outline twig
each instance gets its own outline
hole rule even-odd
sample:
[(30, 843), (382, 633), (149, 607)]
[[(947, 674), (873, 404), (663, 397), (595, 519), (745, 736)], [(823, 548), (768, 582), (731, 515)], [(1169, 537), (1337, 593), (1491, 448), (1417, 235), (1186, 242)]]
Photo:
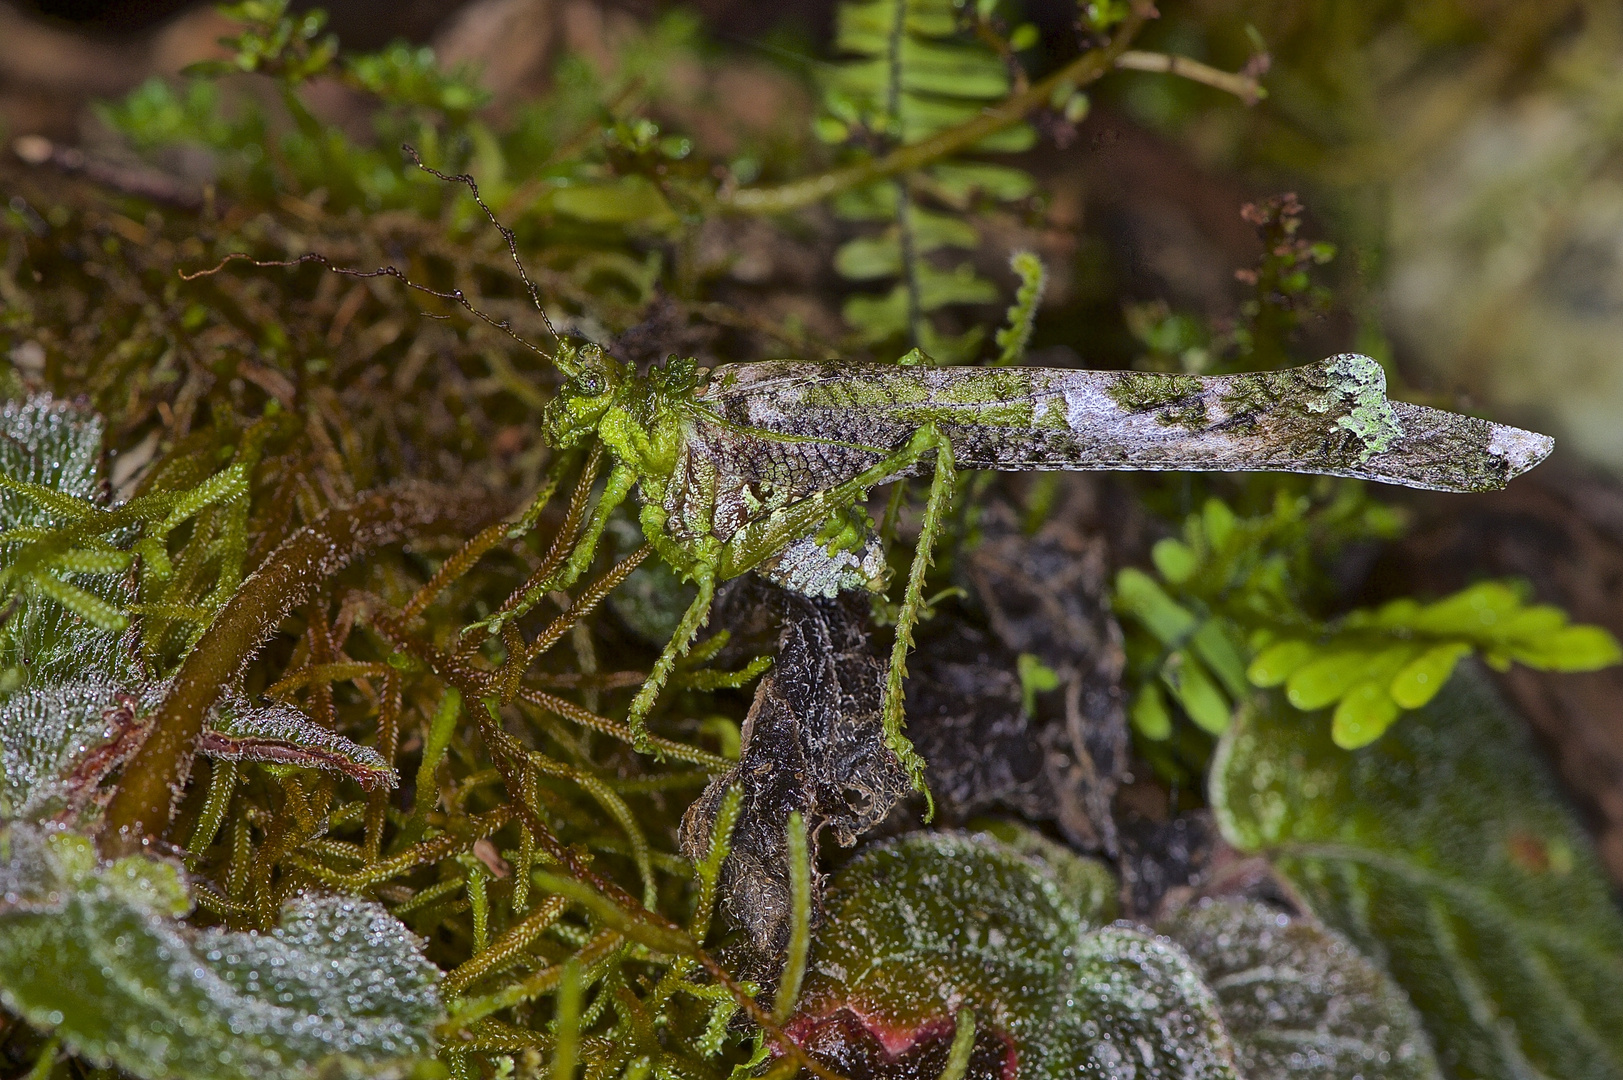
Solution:
[(1169, 74), (1187, 79), (1232, 94), (1250, 106), (1267, 96), (1267, 91), (1256, 78), (1244, 72), (1228, 72), (1184, 56), (1136, 50), (1129, 50), (1121, 53), (1115, 60), (1116, 69)]

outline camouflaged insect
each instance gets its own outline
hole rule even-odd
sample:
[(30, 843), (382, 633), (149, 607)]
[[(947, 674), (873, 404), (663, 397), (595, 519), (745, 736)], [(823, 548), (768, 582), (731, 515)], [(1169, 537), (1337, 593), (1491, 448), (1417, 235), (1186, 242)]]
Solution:
[(554, 357), (568, 380), (545, 412), (546, 436), (557, 447), (570, 447), (595, 434), (614, 458), (614, 468), (563, 579), (571, 581), (586, 569), (609, 513), (637, 488), (644, 535), (663, 559), (699, 586), (697, 596), (631, 707), (630, 722), (638, 734), (665, 681), (707, 618), (716, 584), (751, 570), (805, 595), (830, 596), (844, 589), (884, 589), (887, 567), (863, 503), (873, 487), (904, 477), (932, 474), (929, 498), (902, 605), (885, 690), (886, 737), (918, 782), (923, 763), (902, 734), (902, 680), (911, 631), (922, 611), (924, 574), (958, 469), (1280, 471), (1336, 475), (1445, 491), (1490, 491), (1540, 462), (1554, 447), (1549, 437), (1475, 418), (1387, 400), (1383, 370), (1374, 360), (1351, 353), (1286, 371), (1216, 376), (1004, 367), (935, 367), (917, 350), (895, 366), (773, 361), (700, 368), (695, 359), (675, 359), (643, 376), (588, 345)]
[(701, 368), (695, 359), (674, 357), (642, 376), (592, 345), (574, 346), (557, 334), (519, 257), (517, 239), (484, 202), (472, 177), (433, 170), (406, 146), (419, 169), (442, 180), (464, 184), (502, 237), (533, 303), (560, 347), (548, 354), (472, 305), (462, 291), (442, 292), (414, 282), (393, 266), (366, 271), (338, 267), (317, 253), (272, 262), (231, 254), (204, 275), (240, 258), (260, 267), (317, 264), (356, 278), (391, 276), (420, 292), (449, 300), (550, 360), (566, 378), (543, 417), (547, 442), (563, 450), (595, 436), (614, 458), (614, 466), (567, 562), (481, 626), (495, 634), (552, 590), (570, 587), (589, 567), (611, 513), (638, 489), (644, 535), (662, 559), (699, 589), (629, 709), (628, 722), (638, 750), (649, 750), (645, 721), (666, 682), (708, 618), (718, 583), (752, 571), (810, 597), (886, 586), (886, 562), (863, 504), (872, 488), (903, 477), (931, 474), (930, 491), (898, 618), (881, 711), (886, 739), (922, 792), (925, 764), (902, 733), (905, 657), (924, 606), (923, 583), (958, 468), (1055, 471), (1118, 470), (1279, 471), (1337, 475), (1446, 491), (1494, 490), (1548, 456), (1554, 441), (1536, 433), (1387, 399), (1384, 372), (1371, 358), (1348, 353), (1296, 369), (1222, 376), (1013, 367), (939, 367), (917, 349), (894, 364), (770, 361)]

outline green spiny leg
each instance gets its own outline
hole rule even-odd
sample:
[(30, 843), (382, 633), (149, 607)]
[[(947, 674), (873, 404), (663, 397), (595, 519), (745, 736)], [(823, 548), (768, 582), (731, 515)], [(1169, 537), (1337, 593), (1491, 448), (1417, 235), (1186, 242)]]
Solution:
[(909, 445), (919, 447), (920, 456), (931, 448), (935, 450), (936, 464), (917, 545), (910, 568), (903, 601), (896, 626), (892, 655), (888, 669), (882, 711), (882, 723), (887, 743), (908, 771), (916, 789), (924, 793), (928, 802), (927, 819), (933, 816), (933, 802), (925, 782), (925, 763), (903, 732), (904, 714), (903, 684), (906, 674), (906, 655), (912, 644), (912, 634), (924, 607), (923, 590), (935, 543), (953, 491), (955, 476), (955, 463), (951, 442), (931, 424), (917, 432)]
[(679, 659), (687, 653), (695, 637), (708, 620), (714, 596), (716, 576), (714, 566), (709, 563), (700, 563), (691, 574), (698, 587), (698, 594), (683, 616), (670, 640), (655, 663), (647, 679), (632, 702), (627, 715), (635, 750), (643, 754), (649, 751), (646, 735), (646, 719)]
[(579, 539), (564, 565), (527, 589), (519, 601), (481, 624), (474, 624), (494, 633), (500, 633), (503, 624), (518, 618), (530, 610), (546, 595), (556, 589), (567, 588), (580, 578), (590, 565), (612, 512), (625, 501), (637, 479), (636, 473), (626, 465), (617, 463), (608, 476), (605, 486)]
[(907, 443), (857, 475), (747, 524), (732, 536), (722, 548), (719, 565), (721, 579), (728, 580), (746, 572), (795, 541), (815, 535), (831, 516), (853, 506), (865, 498), (871, 489), (913, 466), (935, 450), (942, 437), (932, 423), (917, 430)]
[(628, 466), (617, 462), (606, 481), (604, 490), (590, 517), (581, 539), (552, 588), (567, 588), (580, 578), (590, 564), (612, 512), (625, 501), (637, 479), (636, 473)]

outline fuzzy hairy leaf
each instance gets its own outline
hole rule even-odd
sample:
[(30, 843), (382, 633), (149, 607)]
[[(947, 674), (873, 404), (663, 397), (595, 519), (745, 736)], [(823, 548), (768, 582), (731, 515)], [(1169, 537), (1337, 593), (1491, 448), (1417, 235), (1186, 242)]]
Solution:
[(394, 769), (377, 751), (321, 726), (293, 707), (275, 703), (256, 705), (240, 694), (227, 694), (211, 715), (198, 751), (221, 760), (281, 763), (326, 770), (351, 777), (367, 790), (396, 786), (398, 779)]
[(1385, 1080), (1437, 1080), (1440, 1075), (1431, 1047), (1412, 1004), (1391, 979), (1340, 934), (1250, 900), (1208, 898), (1177, 913), (1157, 928), (1183, 947), (1214, 989), (1225, 1024), (1234, 1041), (1237, 1063), (1247, 1080), (1346, 1080), (1377, 1075)]
[(73, 1052), (149, 1080), (308, 1076), (323, 1062), (341, 1054), (362, 1068), (430, 1053), (432, 1025), (441, 1018), (437, 972), (401, 924), (372, 901), (298, 895), (284, 906), (280, 928), (265, 934), (193, 929), (178, 921), (191, 904), (175, 867), (138, 856), (99, 864), (90, 840), (72, 833), (14, 825), (0, 839), (0, 1001), (36, 1025), (52, 1029)]
[[(143, 684), (118, 677), (119, 672), (98, 666), (93, 655), (83, 673), (57, 682), (36, 682), (0, 699), (0, 819), (36, 820), (83, 804), (99, 782), (139, 744), (142, 717), (162, 698), (168, 683)], [(228, 693), (211, 715), (197, 751), (215, 759), (277, 763), (320, 769), (351, 777), (368, 790), (396, 786), (397, 775), (376, 751), (316, 724), (298, 710), (280, 704), (254, 705), (240, 694)]]
[(119, 755), (106, 753), (132, 725), (139, 689), (91, 675), (52, 685), (30, 686), (0, 699), (0, 819), (35, 819), (65, 809), (85, 794), (116, 761)]
[[(0, 472), (13, 481), (46, 488), (75, 499), (92, 500), (97, 496), (100, 480), (98, 467), (104, 423), (98, 415), (42, 393), (22, 401), (9, 401), (0, 406)], [(0, 530), (57, 525), (63, 519), (18, 491), (0, 488)]]
[(1336, 747), (1324, 725), (1304, 723), (1275, 697), (1258, 704), (1230, 729), (1212, 766), (1211, 800), (1224, 836), (1241, 850), (1268, 853), (1325, 921), (1387, 967), (1424, 1017), (1443, 1067), (1454, 1075), (1489, 1077), (1615, 1077), (1623, 1073), (1623, 920), (1585, 837), (1530, 747), (1525, 732), (1476, 670), (1458, 670), (1444, 691), (1373, 746), (1350, 753)]
[[(94, 672), (96, 678), (121, 682), (133, 680), (133, 664), (113, 629), (124, 619), (112, 601), (123, 594), (122, 582), (101, 575), (121, 569), (129, 556), (113, 549), (60, 551), (50, 564), (4, 584), (13, 606), (0, 627), (0, 698), (27, 686), (41, 687)], [(102, 497), (100, 459), (104, 422), (97, 414), (43, 394), (0, 405), (0, 519), (0, 534), (12, 533), (14, 540), (0, 539), (0, 573), (11, 567), (32, 538), (28, 532), (67, 525), (91, 511)]]
[(827, 895), (827, 923), (818, 938), (798, 1017), (789, 1029), (805, 1044), (839, 1059), (828, 1033), (849, 1031), (854, 1020), (891, 1055), (921, 1048), (953, 1027), (960, 1009), (973, 1010), (977, 1033), (1018, 1061), (1021, 1080), (1064, 1077), (1234, 1077), (1231, 1047), (1217, 1014), (1215, 998), (1179, 948), (1121, 923), (1098, 928), (1044, 864), (984, 835), (918, 833), (867, 849), (840, 870)]

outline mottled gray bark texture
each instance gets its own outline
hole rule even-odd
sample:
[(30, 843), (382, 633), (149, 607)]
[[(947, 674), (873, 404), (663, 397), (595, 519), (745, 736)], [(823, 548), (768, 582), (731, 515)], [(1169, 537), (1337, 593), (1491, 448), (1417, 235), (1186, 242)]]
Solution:
[[(737, 512), (744, 517), (749, 502), (793, 501), (875, 464), (924, 424), (934, 422), (952, 442), (958, 467), (1003, 470), (1123, 470), (1286, 471), (1335, 475), (1445, 491), (1492, 491), (1542, 461), (1554, 442), (1536, 433), (1386, 398), (1384, 371), (1370, 358), (1347, 353), (1312, 365), (1279, 371), (1219, 376), (1025, 368), (948, 368), (826, 363), (770, 362), (718, 367), (698, 393), (697, 451), (714, 460), (723, 476), (717, 492), (739, 491)], [(929, 463), (918, 463), (906, 472), (925, 473)], [(783, 437), (765, 439), (747, 429)]]

